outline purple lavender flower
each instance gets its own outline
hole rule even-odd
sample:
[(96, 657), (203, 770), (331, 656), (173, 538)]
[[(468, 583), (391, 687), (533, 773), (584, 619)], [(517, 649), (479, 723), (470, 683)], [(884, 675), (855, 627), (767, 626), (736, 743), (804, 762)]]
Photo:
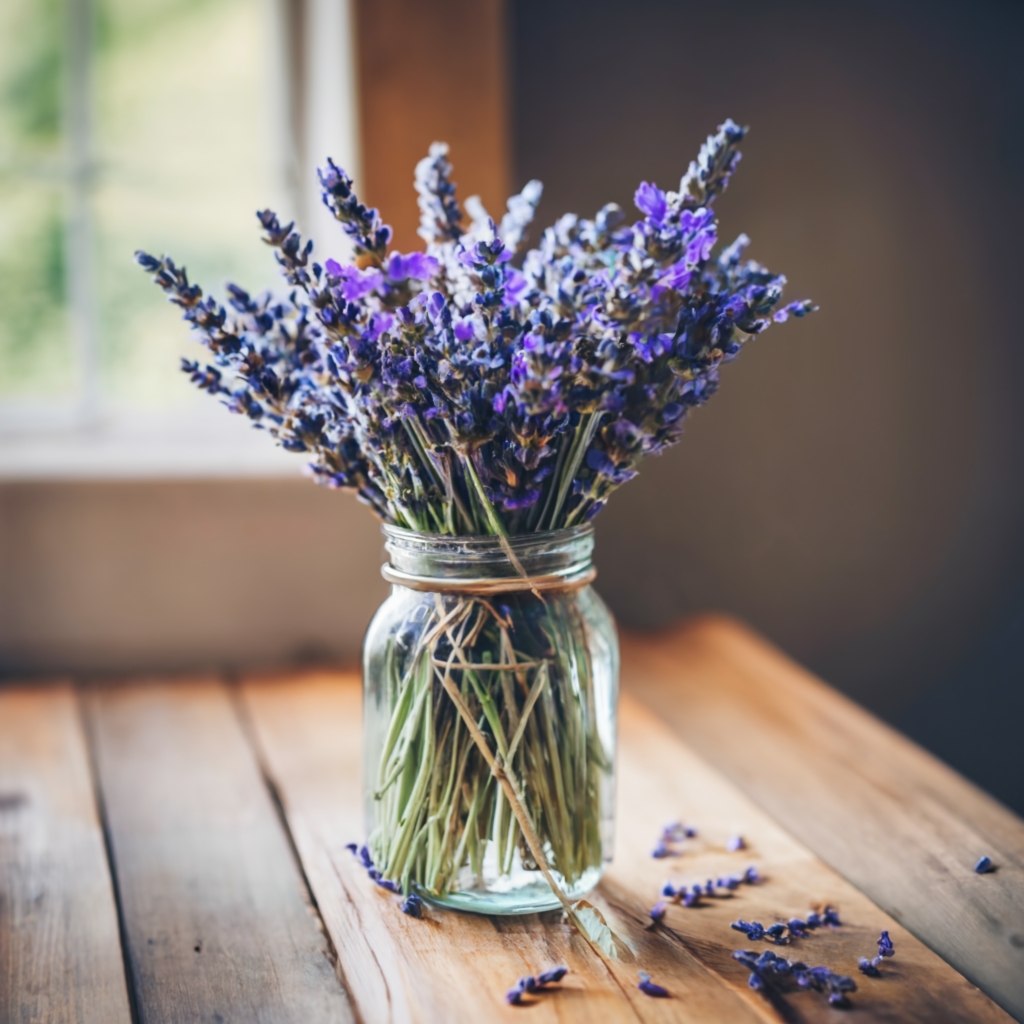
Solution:
[(414, 172), (426, 252), (388, 252), (392, 230), (356, 196), (350, 176), (331, 161), (319, 173), (323, 199), (355, 246), (353, 263), (312, 259), (313, 243), (266, 209), (257, 218), (290, 289), (287, 299), (255, 296), (231, 285), (227, 308), (205, 295), (172, 260), (139, 253), (136, 259), (175, 304), (211, 354), (209, 366), (191, 360), (182, 366), (194, 385), (216, 396), (287, 450), (309, 454), (309, 475), (327, 487), (351, 489), (385, 521), (418, 531), (453, 534), (524, 533), (580, 525), (601, 512), (613, 490), (635, 476), (640, 461), (679, 441), (686, 416), (717, 392), (721, 366), (770, 326), (811, 312), (810, 302), (782, 302), (784, 278), (743, 257), (746, 235), (712, 258), (718, 231), (713, 206), (737, 166), (744, 129), (727, 120), (701, 149), (674, 193), (642, 182), (634, 197), (644, 219), (632, 224), (614, 203), (588, 220), (567, 214), (546, 230), (519, 270), (511, 265), (540, 199), (541, 183), (528, 182), (497, 226), (478, 201), (467, 202), (468, 224), (456, 197), (447, 145), (436, 142)]
[(654, 227), (659, 228), (663, 225), (668, 208), (666, 194), (656, 186), (645, 181), (637, 188), (634, 198), (635, 205), (643, 213)]
[(415, 893), (410, 893), (401, 904), (401, 909), (404, 914), (416, 918), (421, 918), (423, 913), (424, 904), (422, 898)]
[(525, 994), (538, 992), (544, 989), (547, 985), (559, 982), (568, 972), (568, 968), (564, 966), (557, 966), (541, 973), (540, 975), (522, 977), (516, 982), (515, 986), (506, 993), (506, 1001), (511, 1005), (522, 1005), (522, 998)]
[(729, 852), (735, 852), (745, 848), (746, 844), (742, 836), (738, 835), (734, 835), (727, 840), (726, 845), (726, 850)]
[(637, 987), (648, 996), (658, 998), (666, 998), (670, 996), (668, 990), (652, 981), (649, 973), (645, 971), (640, 971), (639, 976), (640, 980)]
[(731, 923), (730, 927), (735, 930), (743, 932), (751, 939), (755, 941), (763, 938), (765, 931), (763, 925), (759, 922), (747, 922), (741, 919)]
[(989, 873), (993, 868), (992, 858), (987, 855), (983, 855), (976, 863), (973, 870), (979, 874)]
[(649, 915), (653, 923), (660, 923), (665, 917), (667, 909), (667, 904), (663, 901), (658, 901), (650, 911)]
[(882, 961), (881, 956), (871, 959), (862, 956), (858, 958), (858, 969), (866, 975), (873, 976), (880, 976), (879, 965)]
[(878, 951), (878, 955), (883, 958), (895, 956), (895, 951), (894, 946), (887, 930), (882, 930), (877, 941)]

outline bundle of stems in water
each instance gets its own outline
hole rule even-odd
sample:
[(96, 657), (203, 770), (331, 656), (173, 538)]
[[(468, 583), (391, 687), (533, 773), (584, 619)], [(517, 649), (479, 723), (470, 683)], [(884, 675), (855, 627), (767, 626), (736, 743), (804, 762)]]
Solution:
[[(528, 870), (540, 870), (559, 896), (602, 862), (601, 817), (603, 775), (611, 768), (597, 729), (593, 674), (585, 627), (574, 595), (520, 592), (500, 596), (500, 605), (476, 595), (435, 595), (424, 619), (421, 604), (389, 641), (384, 662), (384, 687), (390, 720), (381, 755), (374, 798), (376, 824), (368, 842), (381, 876), (438, 898), (455, 889), (482, 888), (486, 856), (489, 873), (510, 877), (516, 864)], [(473, 878), (459, 877), (467, 867)]]

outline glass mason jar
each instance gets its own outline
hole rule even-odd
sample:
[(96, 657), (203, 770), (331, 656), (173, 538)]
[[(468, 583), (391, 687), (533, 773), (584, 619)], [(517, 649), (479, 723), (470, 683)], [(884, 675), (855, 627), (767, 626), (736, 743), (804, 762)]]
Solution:
[(533, 913), (561, 905), (548, 880), (573, 901), (595, 887), (613, 850), (618, 672), (618, 645), (613, 618), (592, 587), (593, 527), (587, 526), (509, 538), (518, 568), (495, 536), (449, 537), (384, 526), (390, 562), (382, 569), (393, 590), (371, 622), (364, 644), (364, 786), (368, 847), (380, 875), (440, 906), (491, 914)]

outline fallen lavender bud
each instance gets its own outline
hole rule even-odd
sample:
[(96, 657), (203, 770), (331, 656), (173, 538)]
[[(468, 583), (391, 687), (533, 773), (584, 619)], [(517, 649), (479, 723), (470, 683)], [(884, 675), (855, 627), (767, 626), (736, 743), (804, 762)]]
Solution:
[(691, 891), (682, 892), (682, 904), (686, 907), (692, 907), (699, 904), (700, 896), (700, 892), (696, 893)]
[(371, 869), (375, 866), (368, 848), (365, 844), (360, 846), (357, 854), (364, 868)]
[(543, 972), (537, 976), (537, 986), (540, 987), (559, 982), (569, 971), (568, 966), (560, 965)]
[(662, 888), (661, 895), (671, 899), (673, 899), (681, 893), (670, 882), (666, 882)]
[(685, 825), (680, 820), (666, 825), (662, 832), (662, 842), (679, 842), (687, 838), (694, 838), (697, 834), (696, 829)]
[(647, 995), (652, 997), (661, 998), (666, 998), (670, 996), (668, 990), (652, 981), (649, 973), (645, 971), (640, 971), (639, 976), (640, 980), (637, 987)]
[(744, 871), (743, 881), (748, 884), (757, 884), (763, 880), (755, 866), (751, 865)]
[(349, 843), (345, 844), (345, 848), (350, 851), (354, 855), (358, 855), (358, 844), (354, 842)]
[(739, 887), (743, 880), (742, 878), (733, 875), (726, 878), (718, 878), (716, 884), (719, 889), (725, 889), (729, 891), (733, 891)]
[(878, 967), (881, 962), (881, 956), (875, 958), (870, 960), (863, 956), (858, 958), (858, 969), (867, 976), (881, 976)]
[(402, 912), (407, 915), (416, 918), (422, 918), (424, 902), (416, 893), (410, 893), (406, 898), (401, 905)]
[(805, 937), (808, 933), (808, 923), (802, 919), (792, 918), (788, 922), (788, 928), (791, 935), (797, 937)]
[(400, 884), (394, 881), (380, 877), (378, 872), (374, 880), (378, 886), (388, 891), (401, 896), (403, 891)]
[(746, 844), (742, 836), (738, 835), (734, 835), (727, 840), (726, 845), (726, 850), (729, 852), (735, 852), (746, 848)]
[(816, 912), (812, 912), (807, 916), (806, 923), (807, 927), (811, 929), (819, 928), (822, 923), (820, 915)]
[(826, 905), (822, 917), (822, 922), (825, 924), (835, 926), (840, 926), (841, 922), (839, 918), (838, 913), (835, 909), (830, 906)]
[(653, 923), (660, 923), (666, 915), (667, 905), (664, 901), (660, 901), (650, 910), (649, 915)]
[(764, 937), (765, 931), (763, 925), (759, 922), (747, 922), (742, 920), (731, 922), (730, 928), (742, 932), (755, 941)]
[(765, 982), (758, 973), (750, 973), (748, 980), (748, 984), (750, 988), (756, 991), (760, 991), (764, 988)]
[(993, 863), (991, 859), (988, 855), (983, 855), (976, 863), (973, 870), (980, 875), (992, 871)]
[(659, 840), (651, 853), (652, 858), (660, 859), (676, 855), (667, 845), (663, 840)]
[(877, 941), (878, 951), (879, 957), (889, 957), (894, 956), (895, 952), (894, 945), (891, 940), (887, 930), (881, 931), (879, 939)]
[(547, 985), (559, 982), (569, 970), (566, 966), (557, 966), (543, 972), (537, 976), (532, 976), (521, 977), (513, 988), (506, 993), (506, 1001), (511, 1005), (522, 1005), (522, 996), (528, 993), (535, 993), (544, 989)]
[(787, 926), (784, 924), (778, 923), (764, 929), (764, 934), (772, 939), (775, 944), (785, 944), (788, 940), (784, 937)]

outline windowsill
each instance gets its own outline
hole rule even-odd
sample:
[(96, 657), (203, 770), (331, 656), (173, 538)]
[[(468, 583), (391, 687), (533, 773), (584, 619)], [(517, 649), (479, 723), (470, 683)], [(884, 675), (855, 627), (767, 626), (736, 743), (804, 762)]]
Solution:
[(87, 426), (58, 426), (46, 431), (0, 432), (0, 482), (58, 480), (295, 477), (301, 475), (306, 459), (278, 448), (266, 432), (254, 429), (247, 421), (220, 408), (193, 407), (166, 412), (111, 412)]

